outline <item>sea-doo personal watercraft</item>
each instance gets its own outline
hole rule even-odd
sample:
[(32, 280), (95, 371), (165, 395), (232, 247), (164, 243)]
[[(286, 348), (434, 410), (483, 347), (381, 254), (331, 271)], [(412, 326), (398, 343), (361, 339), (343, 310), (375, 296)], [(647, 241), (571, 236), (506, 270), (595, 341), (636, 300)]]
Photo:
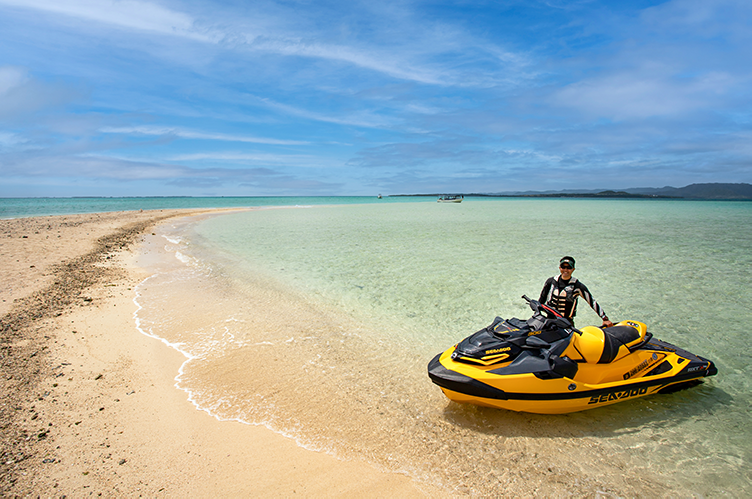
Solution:
[(701, 378), (714, 375), (718, 372), (713, 362), (660, 340), (654, 339), (644, 323), (628, 320), (607, 328), (591, 326), (575, 329), (569, 321), (553, 309), (523, 295), (533, 311), (532, 317), (525, 321), (515, 318), (505, 320), (499, 317), (489, 326), (475, 333), (433, 358), (428, 366), (428, 374), (451, 401), (531, 413), (556, 414), (586, 410), (656, 393), (671, 392), (701, 383)]

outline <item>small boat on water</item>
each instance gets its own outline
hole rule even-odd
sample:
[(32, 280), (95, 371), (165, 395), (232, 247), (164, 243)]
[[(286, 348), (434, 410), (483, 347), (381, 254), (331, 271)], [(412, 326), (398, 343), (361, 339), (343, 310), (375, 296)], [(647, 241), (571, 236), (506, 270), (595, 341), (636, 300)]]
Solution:
[(464, 195), (443, 195), (438, 198), (437, 202), (442, 203), (460, 203), (464, 199)]

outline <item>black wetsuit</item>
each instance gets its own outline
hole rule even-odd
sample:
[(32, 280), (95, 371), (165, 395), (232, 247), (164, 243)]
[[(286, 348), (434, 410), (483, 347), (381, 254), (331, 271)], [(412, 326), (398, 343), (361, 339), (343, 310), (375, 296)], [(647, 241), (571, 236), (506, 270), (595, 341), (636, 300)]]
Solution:
[(573, 324), (577, 306), (577, 298), (582, 297), (590, 306), (605, 322), (608, 318), (603, 310), (590, 293), (585, 285), (572, 276), (567, 282), (559, 275), (550, 278), (546, 281), (540, 295), (539, 302), (547, 305), (555, 309), (565, 317), (569, 318)]

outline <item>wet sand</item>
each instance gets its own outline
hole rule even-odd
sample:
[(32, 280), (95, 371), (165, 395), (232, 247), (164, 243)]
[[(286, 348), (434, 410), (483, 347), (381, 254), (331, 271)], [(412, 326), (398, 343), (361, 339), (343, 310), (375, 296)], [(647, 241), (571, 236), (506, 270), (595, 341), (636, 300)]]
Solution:
[(138, 331), (133, 320), (135, 287), (149, 275), (135, 265), (135, 250), (156, 224), (175, 217), (200, 215), (207, 210), (166, 210), (141, 212), (122, 212), (0, 220), (0, 427), (0, 496), (80, 497), (89, 495), (166, 497), (251, 496), (303, 496), (415, 497), (448, 493), (415, 483), (403, 475), (383, 472), (364, 462), (340, 460), (332, 456), (300, 448), (291, 440), (262, 427), (220, 421), (194, 407), (173, 383), (184, 356)]

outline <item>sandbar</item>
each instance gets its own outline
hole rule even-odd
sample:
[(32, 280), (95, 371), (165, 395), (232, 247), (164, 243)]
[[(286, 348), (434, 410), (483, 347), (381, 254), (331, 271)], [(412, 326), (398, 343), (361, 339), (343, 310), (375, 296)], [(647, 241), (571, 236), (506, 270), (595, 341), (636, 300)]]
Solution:
[(140, 245), (157, 225), (171, 219), (218, 213), (222, 210), (155, 210), (40, 217), (0, 220), (0, 426), (0, 495), (7, 497), (145, 496), (150, 497), (282, 496), (333, 497), (418, 497), (449, 493), (414, 481), (404, 475), (381, 471), (364, 461), (345, 461), (328, 454), (302, 449), (295, 442), (266, 428), (217, 419), (189, 403), (186, 393), (174, 387), (177, 372), (185, 358), (178, 352), (138, 331), (134, 321), (136, 286), (149, 275), (135, 264)]

